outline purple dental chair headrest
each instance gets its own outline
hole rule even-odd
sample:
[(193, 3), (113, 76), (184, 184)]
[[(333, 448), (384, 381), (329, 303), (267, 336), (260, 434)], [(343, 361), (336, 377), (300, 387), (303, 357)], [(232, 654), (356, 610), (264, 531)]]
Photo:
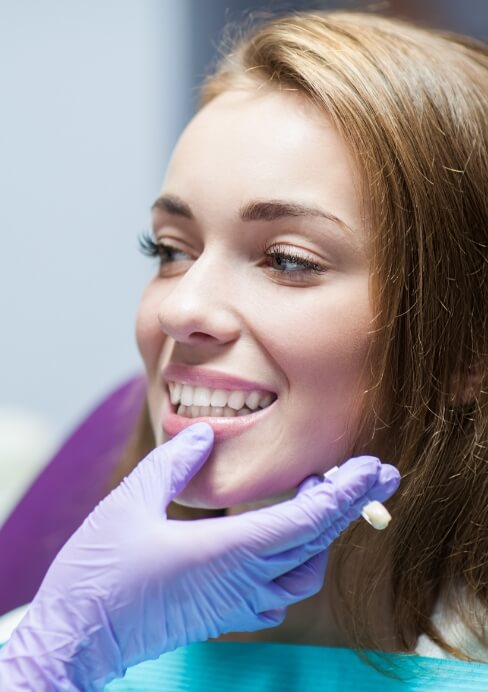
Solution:
[(107, 493), (110, 479), (132, 432), (143, 405), (145, 396), (145, 377), (137, 376), (127, 381), (108, 396), (88, 415), (63, 444), (59, 450), (38, 476), (0, 529), (0, 615), (32, 600), (50, 564), (61, 547), (95, 506)]

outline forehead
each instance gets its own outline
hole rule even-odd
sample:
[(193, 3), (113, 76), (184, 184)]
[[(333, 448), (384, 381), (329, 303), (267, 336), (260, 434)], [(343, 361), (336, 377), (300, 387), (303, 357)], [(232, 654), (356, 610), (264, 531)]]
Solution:
[(297, 197), (306, 202), (333, 204), (336, 215), (349, 217), (352, 226), (358, 224), (360, 179), (349, 150), (325, 113), (321, 112), (297, 92), (255, 88), (232, 89), (218, 96), (197, 113), (181, 135), (169, 164), (163, 188), (191, 201), (209, 206), (217, 196), (236, 207), (248, 197)]

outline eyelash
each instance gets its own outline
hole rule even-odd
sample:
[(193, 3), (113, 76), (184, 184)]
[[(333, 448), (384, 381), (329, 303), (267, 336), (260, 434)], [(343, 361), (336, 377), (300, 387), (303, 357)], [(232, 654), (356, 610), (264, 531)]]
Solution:
[[(292, 271), (283, 271), (273, 268), (277, 273), (287, 276), (294, 277), (305, 275), (314, 275), (326, 273), (327, 269), (315, 261), (313, 257), (298, 255), (291, 252), (286, 245), (272, 246), (273, 250), (272, 253), (269, 247), (264, 246), (262, 251), (265, 256), (274, 260), (278, 260), (300, 265), (304, 268)], [(144, 231), (139, 238), (139, 248), (142, 253), (147, 256), (160, 258), (161, 264), (170, 262), (174, 252), (185, 252), (172, 246), (161, 243), (155, 243), (148, 231)]]
[(161, 243), (155, 243), (151, 237), (148, 231), (144, 231), (138, 239), (140, 252), (145, 255), (151, 257), (159, 257), (162, 263), (165, 260), (169, 260), (172, 252), (179, 249), (172, 246)]

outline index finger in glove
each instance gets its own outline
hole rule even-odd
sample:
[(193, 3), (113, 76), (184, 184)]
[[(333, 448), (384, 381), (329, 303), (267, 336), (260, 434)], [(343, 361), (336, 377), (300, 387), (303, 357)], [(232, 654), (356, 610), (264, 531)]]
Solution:
[(136, 467), (115, 491), (121, 493), (126, 500), (129, 496), (135, 502), (142, 503), (144, 507), (163, 515), (168, 504), (178, 495), (191, 479), (200, 469), (206, 461), (213, 447), (214, 435), (212, 428), (208, 424), (200, 422), (186, 428), (170, 440), (152, 450)]
[[(382, 463), (375, 457), (364, 456), (350, 460), (341, 466), (331, 479), (327, 478), (322, 482), (297, 494), (295, 498), (270, 507), (252, 511), (239, 516), (246, 524), (249, 548), (259, 555), (265, 557), (285, 551), (312, 541), (318, 537), (354, 506), (359, 508), (372, 499), (384, 500), (395, 491), (399, 483), (399, 472), (392, 466)], [(372, 495), (370, 491), (377, 485), (379, 491)]]

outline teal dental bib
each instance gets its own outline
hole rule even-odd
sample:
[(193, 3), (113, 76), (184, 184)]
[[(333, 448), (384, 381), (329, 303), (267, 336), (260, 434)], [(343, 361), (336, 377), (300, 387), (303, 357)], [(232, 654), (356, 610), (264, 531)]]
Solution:
[(275, 643), (214, 642), (208, 641), (187, 646), (165, 654), (156, 660), (148, 661), (128, 669), (124, 678), (113, 681), (104, 688), (110, 692), (317, 692), (425, 692), (488, 692), (488, 664), (422, 657), (414, 655), (369, 653), (382, 669), (397, 675), (397, 680), (387, 676), (364, 662), (350, 649)]

